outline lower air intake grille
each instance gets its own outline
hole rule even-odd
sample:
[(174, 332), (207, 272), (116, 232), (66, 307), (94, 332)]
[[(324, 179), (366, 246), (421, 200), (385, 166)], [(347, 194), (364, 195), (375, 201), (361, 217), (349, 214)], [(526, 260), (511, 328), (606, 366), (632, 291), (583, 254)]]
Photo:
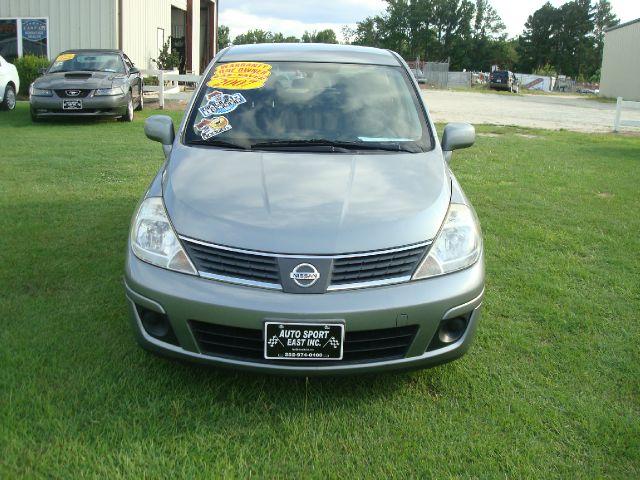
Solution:
[[(292, 364), (303, 366), (309, 362), (268, 360), (264, 359), (264, 351), (262, 330), (226, 326), (196, 321), (189, 321), (193, 333), (202, 353), (208, 355), (225, 357), (239, 360), (262, 363), (281, 364)], [(381, 361), (404, 358), (413, 339), (418, 329), (417, 325), (412, 326), (362, 331), (346, 331), (345, 335), (343, 360), (339, 361), (310, 362), (320, 365), (331, 365), (349, 363), (360, 363)]]

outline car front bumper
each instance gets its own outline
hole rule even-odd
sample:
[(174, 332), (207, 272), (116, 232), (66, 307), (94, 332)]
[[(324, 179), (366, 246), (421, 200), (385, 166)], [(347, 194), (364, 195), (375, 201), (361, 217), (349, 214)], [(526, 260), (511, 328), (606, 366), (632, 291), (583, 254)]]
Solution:
[(37, 96), (30, 97), (30, 105), (32, 114), (40, 118), (55, 117), (115, 117), (127, 114), (128, 100), (128, 95), (102, 96), (89, 96), (76, 99), (82, 101), (82, 109), (78, 110), (67, 110), (63, 109), (63, 100), (75, 100), (75, 98), (61, 98), (55, 94), (51, 97)]
[(491, 82), (490, 85), (490, 89), (501, 90), (509, 90), (513, 88), (511, 84), (505, 83), (499, 83)]
[[(479, 321), (484, 289), (484, 264), (482, 258), (470, 268), (435, 278), (392, 285), (315, 294), (295, 294), (225, 283), (170, 271), (140, 261), (128, 248), (124, 281), (131, 322), (141, 346), (153, 352), (210, 365), (229, 367), (267, 373), (310, 375), (370, 372), (423, 368), (451, 361), (463, 355), (469, 348)], [(382, 358), (371, 361), (279, 361), (230, 355), (212, 355), (203, 350), (193, 327), (192, 321), (251, 330), (260, 336), (266, 319), (285, 321), (320, 322), (337, 319), (344, 322), (346, 333), (402, 328), (414, 325), (417, 331), (401, 358)], [(149, 333), (142, 324), (141, 313), (149, 311), (166, 315), (173, 331), (172, 339), (165, 341)], [(441, 321), (459, 317), (466, 318), (467, 328), (459, 339), (448, 345), (438, 344), (436, 338)]]

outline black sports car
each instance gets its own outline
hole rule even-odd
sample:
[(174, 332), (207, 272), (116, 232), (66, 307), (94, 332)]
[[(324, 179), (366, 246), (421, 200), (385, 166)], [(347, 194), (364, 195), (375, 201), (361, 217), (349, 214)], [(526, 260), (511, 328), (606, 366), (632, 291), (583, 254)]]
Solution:
[(69, 50), (61, 53), (30, 87), (30, 103), (31, 117), (34, 122), (44, 118), (73, 116), (90, 117), (116, 117), (120, 120), (130, 122), (134, 117), (134, 110), (143, 110), (143, 81), (140, 71), (121, 50), (93, 50)]

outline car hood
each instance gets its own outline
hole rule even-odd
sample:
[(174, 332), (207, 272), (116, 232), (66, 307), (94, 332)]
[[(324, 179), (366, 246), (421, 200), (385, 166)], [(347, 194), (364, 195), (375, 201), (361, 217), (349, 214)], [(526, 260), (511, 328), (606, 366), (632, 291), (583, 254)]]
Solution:
[(122, 74), (107, 72), (101, 72), (80, 71), (76, 72), (60, 72), (47, 74), (37, 79), (34, 84), (37, 88), (48, 89), (57, 89), (74, 88), (89, 89), (108, 88), (123, 83), (126, 77)]
[(251, 250), (291, 254), (332, 254), (371, 251), (417, 243), (434, 238), (440, 227), (448, 208), (451, 192), (451, 181), (440, 150), (418, 154), (349, 154), (254, 152), (231, 151), (175, 145), (164, 175), (163, 193), (166, 209), (179, 235), (212, 243)]

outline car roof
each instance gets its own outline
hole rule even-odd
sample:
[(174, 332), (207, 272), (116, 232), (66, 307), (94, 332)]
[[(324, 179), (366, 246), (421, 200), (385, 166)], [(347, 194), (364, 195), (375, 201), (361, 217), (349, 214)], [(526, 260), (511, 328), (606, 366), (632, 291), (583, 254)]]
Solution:
[(376, 48), (347, 45), (303, 43), (266, 43), (232, 46), (224, 51), (219, 61), (227, 62), (236, 61), (259, 61), (263, 62), (274, 61), (289, 61), (312, 62), (372, 64), (378, 65), (401, 66), (400, 62), (394, 53), (390, 51)]

